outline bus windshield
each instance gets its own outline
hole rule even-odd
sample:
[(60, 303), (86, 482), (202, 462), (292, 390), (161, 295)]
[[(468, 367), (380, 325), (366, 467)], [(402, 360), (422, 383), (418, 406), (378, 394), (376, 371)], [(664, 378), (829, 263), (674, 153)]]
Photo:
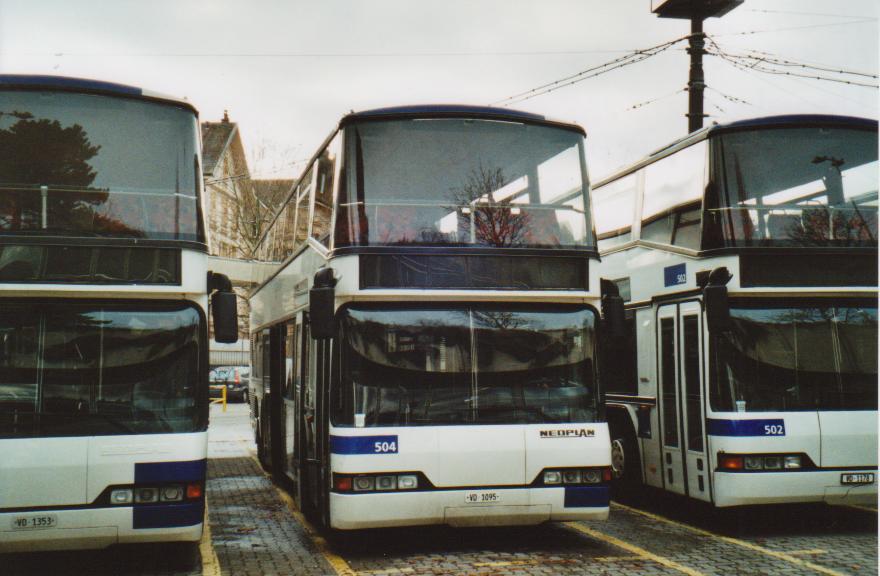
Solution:
[(204, 406), (207, 396), (200, 380), (201, 319), (195, 307), (188, 305), (106, 305), (80, 304), (67, 301), (63, 303), (8, 302), (0, 304), (0, 437), (36, 437), (188, 432), (204, 429)]
[(822, 410), (876, 410), (878, 389), (877, 354), (878, 339), (876, 302), (833, 305), (817, 303), (809, 306), (795, 307), (790, 305), (737, 307), (731, 308), (732, 328), (729, 332), (713, 336), (711, 402), (713, 410), (749, 412)]
[(65, 92), (0, 91), (0, 236), (27, 236), (117, 237), (205, 242), (198, 221), (199, 171), (199, 137), (196, 114), (185, 108), (137, 99)]
[(595, 316), (591, 310), (558, 307), (538, 310), (463, 307), (422, 310), (384, 310), (348, 308), (341, 314), (341, 381), (334, 397), (334, 425), (392, 426), (556, 423), (593, 422), (597, 415), (597, 394), (595, 380)]
[(707, 200), (706, 247), (729, 246), (877, 246), (878, 190), (878, 141), (876, 132), (838, 127), (801, 127), (797, 128), (755, 130), (726, 133), (719, 136), (722, 172)]
[(340, 191), (336, 223), (335, 246), (372, 245), (457, 245), (508, 248), (579, 248), (596, 246), (586, 204), (588, 186), (584, 158), (584, 137), (579, 133), (559, 128), (511, 122), (470, 119), (423, 119), (362, 122), (345, 128), (348, 183)]

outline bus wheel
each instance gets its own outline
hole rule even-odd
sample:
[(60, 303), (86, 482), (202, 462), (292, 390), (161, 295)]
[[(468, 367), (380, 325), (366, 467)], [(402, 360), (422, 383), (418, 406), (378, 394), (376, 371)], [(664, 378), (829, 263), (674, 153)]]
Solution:
[(630, 435), (614, 439), (611, 444), (612, 474), (614, 481), (615, 492), (624, 493), (631, 491), (640, 484), (641, 478), (639, 455), (635, 441)]

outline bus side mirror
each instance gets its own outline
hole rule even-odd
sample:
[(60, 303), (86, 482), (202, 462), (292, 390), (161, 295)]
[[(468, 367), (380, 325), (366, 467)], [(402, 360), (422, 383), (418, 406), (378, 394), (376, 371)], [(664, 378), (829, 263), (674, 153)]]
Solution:
[(727, 284), (731, 276), (725, 267), (714, 269), (709, 275), (707, 284), (703, 289), (703, 301), (705, 309), (707, 326), (710, 333), (714, 334), (724, 332), (730, 329), (731, 321)]
[(625, 323), (624, 301), (620, 294), (617, 286), (614, 282), (603, 279), (600, 282), (602, 295), (601, 300), (602, 315), (607, 329), (607, 334), (610, 338), (615, 343), (623, 336)]
[(335, 286), (337, 281), (334, 277), (332, 268), (321, 268), (315, 273), (313, 285), (309, 294), (309, 309), (310, 331), (312, 337), (319, 340), (333, 338), (335, 334)]
[(237, 299), (235, 292), (231, 291), (217, 291), (211, 297), (211, 312), (213, 323), (215, 340), (220, 343), (236, 343), (238, 340), (238, 322)]

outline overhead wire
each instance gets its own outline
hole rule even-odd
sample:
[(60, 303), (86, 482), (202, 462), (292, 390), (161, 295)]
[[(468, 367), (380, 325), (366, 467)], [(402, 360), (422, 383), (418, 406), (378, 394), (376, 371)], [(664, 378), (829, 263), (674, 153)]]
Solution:
[[(707, 51), (707, 55), (714, 55), (735, 66), (769, 74), (806, 78), (863, 87), (880, 88), (877, 84), (858, 82), (851, 80), (820, 75), (805, 74), (772, 68), (771, 66), (788, 66), (784, 64), (780, 64), (773, 59), (747, 55), (729, 53), (719, 46), (712, 36), (705, 36), (714, 50)], [(854, 74), (875, 79), (879, 76), (872, 74), (865, 74), (852, 71), (821, 69), (820, 71), (830, 72), (840, 74)], [(802, 63), (796, 63), (806, 69), (818, 69), (820, 68)]]
[(509, 106), (583, 81), (590, 78), (598, 76), (619, 68), (634, 64), (655, 56), (688, 37), (684, 36), (677, 39), (662, 43), (652, 47), (633, 51), (623, 56), (576, 73), (496, 101), (491, 103), (491, 105)]
[(684, 92), (688, 92), (686, 88), (682, 88), (673, 92), (642, 102), (632, 105), (625, 110), (629, 111), (641, 108), (650, 105), (659, 101)]

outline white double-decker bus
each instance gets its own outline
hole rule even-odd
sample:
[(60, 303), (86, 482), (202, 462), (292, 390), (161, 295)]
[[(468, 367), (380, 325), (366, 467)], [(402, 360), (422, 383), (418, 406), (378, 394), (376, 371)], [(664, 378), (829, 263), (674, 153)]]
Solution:
[(608, 349), (607, 415), (612, 434), (614, 467), (624, 487), (649, 485), (722, 506), (794, 502), (858, 503), (877, 501), (877, 256), (878, 178), (876, 121), (840, 116), (779, 116), (713, 126), (694, 133), (599, 182), (594, 189), (603, 278), (613, 281), (627, 302), (624, 336)]
[(203, 526), (208, 406), (207, 311), (209, 289), (218, 288), (212, 300), (217, 340), (236, 339), (235, 297), (226, 278), (208, 272), (201, 209), (199, 125), (196, 110), (187, 102), (153, 94), (131, 87), (88, 80), (39, 76), (0, 76), (0, 552), (102, 547), (125, 542), (199, 540)]
[(300, 508), (323, 526), (336, 529), (435, 524), (466, 525), (533, 524), (552, 520), (605, 519), (609, 507), (610, 441), (602, 415), (597, 370), (599, 282), (594, 270), (597, 255), (590, 215), (583, 129), (535, 115), (500, 109), (458, 106), (419, 106), (347, 114), (317, 152), (262, 240), (251, 302), (253, 417), (262, 462), (290, 485)]

